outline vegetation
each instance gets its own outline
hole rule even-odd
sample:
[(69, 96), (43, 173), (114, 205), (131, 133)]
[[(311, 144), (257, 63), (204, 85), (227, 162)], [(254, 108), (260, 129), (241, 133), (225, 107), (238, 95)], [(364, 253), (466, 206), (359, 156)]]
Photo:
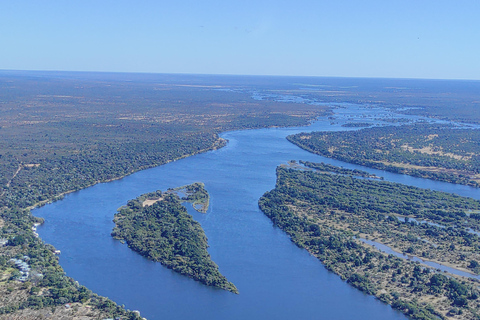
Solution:
[(220, 85), (186, 85), (184, 77), (176, 82), (165, 76), (156, 81), (128, 82), (120, 80), (101, 80), (83, 78), (0, 76), (0, 90), (2, 97), (0, 108), (0, 206), (13, 206), (28, 207), (43, 201), (51, 200), (64, 193), (78, 190), (99, 182), (119, 178), (139, 170), (163, 164), (183, 157), (221, 147), (225, 142), (218, 138), (218, 132), (239, 129), (247, 129), (274, 126), (293, 126), (305, 124), (326, 110), (317, 106), (252, 100), (248, 92), (220, 91), (222, 79), (218, 79)]
[[(55, 258), (51, 247), (39, 240), (31, 230), (35, 221), (28, 209), (61, 198), (64, 194), (101, 182), (120, 178), (139, 170), (159, 165), (194, 154), (222, 147), (226, 142), (218, 137), (218, 132), (240, 129), (303, 125), (325, 112), (325, 108), (307, 105), (253, 100), (242, 84), (232, 85), (232, 81), (221, 78), (199, 79), (192, 77), (165, 75), (152, 76), (69, 73), (32, 73), (0, 72), (0, 211), (5, 218), (2, 224), (11, 245), (0, 248), (0, 261), (12, 259), (33, 241), (42, 253), (36, 269), (45, 270), (54, 262), (56, 275), (65, 280), (53, 282), (39, 289), (28, 290), (17, 280), (0, 281), (0, 297), (10, 297), (0, 304), (1, 312), (13, 312), (21, 318), (62, 317), (84, 316), (88, 318), (109, 318), (126, 312), (111, 301), (94, 295), (86, 303), (75, 302), (76, 314), (53, 313), (52, 308), (58, 304), (63, 296), (42, 301), (44, 308), (36, 309), (25, 301), (40, 301), (40, 297), (49, 297), (49, 291), (57, 286), (63, 290), (72, 279), (65, 277)], [(19, 271), (7, 264), (0, 269), (0, 278), (9, 279)], [(71, 287), (66, 301), (78, 300), (77, 287)], [(95, 305), (89, 312), (81, 313), (89, 303)]]
[(189, 185), (167, 190), (167, 192), (173, 193), (177, 194), (182, 202), (187, 202), (192, 203), (193, 208), (197, 211), (202, 213), (206, 213), (208, 209), (209, 205), (209, 200), (210, 198), (208, 193), (205, 188), (204, 184), (200, 182), (197, 182)]
[[(478, 285), (470, 278), (464, 278), (451, 274), (445, 274), (426, 266), (383, 253), (365, 243), (364, 239), (372, 239), (393, 249), (460, 269), (478, 272), (478, 268), (480, 238), (468, 229), (470, 225), (478, 231), (480, 226), (472, 213), (480, 209), (480, 201), (444, 193), (359, 177), (352, 171), (350, 175), (345, 174), (345, 169), (338, 168), (339, 174), (330, 169), (326, 171), (297, 170), (280, 166), (277, 170), (277, 181), (275, 189), (265, 194), (259, 201), (260, 208), (276, 225), (289, 234), (293, 242), (306, 249), (322, 261), (327, 268), (339, 275), (350, 284), (369, 294), (373, 295), (415, 319), (433, 319), (454, 317), (462, 319), (479, 318)], [(316, 164), (320, 169), (324, 164)]]
[(416, 124), (397, 127), (379, 127), (363, 129), (355, 132), (324, 132), (302, 133), (287, 137), (290, 141), (308, 151), (347, 162), (358, 164), (378, 169), (425, 178), (480, 187), (480, 147), (477, 143), (480, 139), (480, 130), (462, 129), (449, 126), (437, 125)]
[[(60, 315), (69, 317), (84, 316), (94, 318), (121, 317), (128, 319), (140, 319), (139, 315), (128, 311), (106, 298), (100, 297), (65, 275), (58, 262), (58, 258), (54, 255), (55, 247), (44, 243), (38, 238), (30, 227), (33, 223), (42, 223), (41, 219), (34, 218), (23, 210), (16, 208), (14, 209), (3, 209), (0, 213), (0, 238), (8, 240), (6, 244), (0, 248), (0, 318), (11, 318), (13, 312), (21, 314), (23, 319), (33, 319), (48, 316)], [(11, 259), (20, 260), (26, 263), (29, 268), (29, 275), (25, 280), (20, 280), (21, 273)], [(64, 312), (66, 304), (70, 310)]]
[(355, 169), (354, 170), (346, 169), (324, 163), (315, 163), (307, 161), (302, 161), (301, 159), (300, 163), (304, 165), (305, 167), (309, 168), (314, 169), (321, 172), (328, 173), (334, 173), (349, 176), (353, 176), (366, 178), (379, 179), (383, 179), (383, 177), (379, 177), (366, 171)]
[[(318, 79), (317, 85), (309, 86), (301, 86), (296, 90), (292, 90), (276, 88), (268, 92), (275, 95), (300, 96), (307, 100), (341, 105), (347, 103), (365, 105), (375, 107), (387, 108), (400, 113), (467, 123), (480, 123), (480, 111), (478, 107), (480, 99), (480, 83), (476, 81), (452, 81), (400, 79), (390, 79), (340, 78), (336, 79), (331, 78), (327, 79)], [(397, 119), (391, 118), (390, 122), (408, 122), (403, 118)], [(383, 118), (379, 120), (386, 121)]]
[(354, 127), (352, 128), (359, 127), (370, 127), (371, 125), (370, 123), (362, 122), (350, 122), (342, 125), (342, 127)]
[[(163, 75), (131, 75), (0, 72), (0, 212), (5, 220), (1, 222), (3, 236), (9, 239), (9, 245), (0, 248), (0, 262), (1, 266), (0, 297), (5, 298), (0, 306), (7, 313), (15, 310), (15, 317), (28, 318), (27, 312), (33, 312), (32, 318), (50, 317), (61, 318), (65, 315), (51, 312), (56, 305), (35, 309), (22, 303), (45, 296), (57, 285), (61, 288), (63, 281), (54, 281), (54, 286), (24, 288), (24, 284), (11, 278), (17, 270), (7, 262), (18, 255), (23, 256), (34, 242), (39, 251), (36, 269), (42, 270), (53, 264), (57, 275), (71, 284), (71, 279), (65, 277), (52, 252), (53, 248), (37, 239), (31, 229), (36, 221), (26, 208), (52, 201), (67, 193), (103, 181), (120, 178), (139, 170), (163, 164), (185, 156), (221, 147), (225, 142), (217, 137), (221, 131), (279, 126), (300, 126), (326, 112), (324, 107), (314, 105), (251, 99), (248, 88), (252, 88), (252, 79)], [(374, 104), (378, 101), (388, 107), (416, 107), (403, 112), (430, 115), (469, 122), (480, 122), (477, 105), (478, 97), (442, 90), (441, 95), (407, 90), (384, 89), (373, 92), (365, 89), (363, 78), (358, 90), (341, 87), (338, 92), (304, 90), (301, 95), (320, 101), (338, 102), (341, 94), (341, 101)], [(80, 314), (89, 318), (111, 318), (124, 312), (113, 302), (94, 295), (86, 303), (76, 302), (74, 307), (96, 305), (91, 310), (106, 313)], [(274, 91), (269, 91), (272, 79), (256, 79), (255, 91), (297, 95), (298, 91), (279, 90), (276, 81)], [(79, 297), (73, 287), (69, 297)]]
[[(207, 285), (216, 287), (236, 293), (239, 293), (234, 284), (230, 282), (219, 272), (218, 267), (211, 259), (207, 250), (208, 246), (207, 239), (199, 223), (193, 220), (192, 216), (188, 214), (179, 197), (172, 193), (163, 193), (159, 191), (144, 195), (130, 201), (116, 213), (114, 221), (116, 225), (112, 233), (115, 239), (124, 240), (130, 248), (151, 260), (159, 262), (163, 265), (175, 271)], [(202, 184), (197, 184), (184, 187), (188, 190), (198, 189)], [(146, 203), (145, 199), (155, 201)]]

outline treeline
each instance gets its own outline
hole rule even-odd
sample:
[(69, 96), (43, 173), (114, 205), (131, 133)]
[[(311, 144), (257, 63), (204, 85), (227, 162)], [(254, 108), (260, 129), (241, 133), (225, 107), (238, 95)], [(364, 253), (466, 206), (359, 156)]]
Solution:
[(142, 143), (126, 143), (115, 146), (103, 144), (99, 146), (97, 152), (86, 152), (75, 155), (63, 156), (51, 159), (42, 159), (38, 161), (37, 166), (23, 167), (5, 192), (4, 197), (0, 199), (0, 205), (8, 206), (17, 205), (21, 207), (26, 207), (54, 197), (65, 192), (79, 190), (96, 183), (124, 176), (138, 170), (160, 165), (182, 157), (220, 146), (218, 136), (212, 133), (190, 135), (183, 140), (171, 139), (164, 139)]
[(202, 213), (206, 213), (209, 207), (209, 203), (210, 197), (203, 183), (197, 182), (186, 186), (174, 189), (175, 193), (184, 191), (185, 195), (180, 200), (191, 203), (195, 210)]
[[(94, 183), (122, 177), (135, 171), (155, 166), (219, 146), (215, 144), (221, 131), (279, 126), (293, 126), (304, 125), (324, 112), (325, 108), (300, 104), (293, 108), (291, 104), (252, 100), (248, 92), (236, 91), (231, 92), (214, 90), (208, 86), (184, 86), (183, 81), (192, 81), (192, 79), (181, 79), (179, 85), (166, 78), (163, 85), (149, 81), (129, 82), (110, 79), (100, 82), (96, 79), (74, 78), (63, 79), (57, 75), (50, 79), (47, 75), (31, 77), (2, 75), (0, 89), (5, 99), (0, 107), (2, 114), (0, 122), (0, 206), (18, 205), (24, 207), (55, 197), (64, 192), (81, 189)], [(6, 186), (20, 165), (22, 169), (12, 181), (11, 186)]]
[(359, 127), (369, 127), (373, 124), (365, 122), (350, 122), (340, 125), (343, 127), (354, 127), (352, 128)]
[[(279, 167), (277, 171), (277, 181), (275, 189), (266, 193), (259, 201), (260, 209), (271, 219), (274, 224), (289, 234), (293, 242), (315, 255), (329, 269), (357, 288), (382, 300), (415, 319), (437, 319), (456, 314), (466, 318), (478, 317), (478, 291), (475, 285), (448, 275), (437, 273), (434, 269), (374, 250), (362, 242), (361, 237), (371, 237), (394, 248), (402, 249), (414, 245), (417, 250), (431, 251), (434, 243), (444, 247), (437, 253), (442, 254), (446, 251), (457, 251), (471, 256), (471, 252), (478, 252), (478, 237), (452, 225), (447, 228), (413, 221), (402, 221), (397, 218), (399, 214), (406, 214), (419, 220), (428, 212), (436, 211), (431, 221), (443, 222), (443, 215), (438, 212), (451, 212), (459, 216), (458, 221), (470, 218), (461, 213), (470, 209), (479, 210), (479, 201), (391, 183), (356, 178), (344, 175), (288, 169)], [(436, 235), (432, 234), (432, 230), (440, 233)], [(439, 259), (438, 255), (429, 259)], [(432, 243), (422, 241), (427, 239)]]
[[(175, 194), (157, 192), (148, 194), (130, 201), (116, 213), (114, 221), (116, 225), (112, 234), (115, 239), (124, 240), (130, 248), (151, 260), (159, 262), (163, 265), (175, 271), (207, 285), (216, 287), (236, 293), (239, 293), (234, 284), (230, 282), (219, 272), (218, 267), (212, 260), (207, 250), (208, 246), (207, 239), (199, 223), (193, 220), (192, 216), (188, 214), (185, 208), (181, 203), (179, 198)], [(161, 199), (149, 206), (143, 206), (143, 201), (151, 197)]]
[(366, 178), (384, 179), (381, 177), (379, 177), (366, 171), (356, 169), (350, 170), (324, 163), (316, 163), (305, 161), (299, 160), (300, 164), (303, 164), (305, 167), (314, 169), (321, 172), (332, 173), (340, 174), (350, 176), (354, 176)]
[[(474, 199), (461, 197), (456, 195), (387, 182), (358, 179), (344, 175), (307, 172), (295, 177), (301, 185), (292, 185), (290, 180), (283, 181), (283, 176), (278, 177), (280, 182), (288, 186), (288, 193), (295, 201), (308, 203), (308, 213), (314, 212), (316, 217), (334, 221), (339, 225), (348, 225), (352, 232), (375, 236), (385, 242), (395, 244), (397, 250), (438, 261), (445, 258), (452, 264), (478, 273), (480, 257), (479, 251), (480, 241), (478, 234), (480, 230), (479, 210), (480, 202)], [(348, 170), (342, 168), (341, 172)]]
[[(7, 298), (0, 308), (0, 314), (7, 314), (24, 309), (34, 309), (53, 308), (69, 303), (79, 303), (91, 306), (105, 316), (121, 316), (127, 319), (141, 319), (137, 314), (127, 311), (106, 298), (100, 297), (67, 276), (59, 264), (58, 259), (54, 254), (55, 248), (42, 242), (39, 238), (35, 236), (30, 227), (35, 223), (42, 223), (42, 219), (31, 216), (28, 211), (16, 207), (14, 208), (0, 210), (0, 219), (3, 225), (0, 229), (0, 238), (8, 240), (5, 246), (0, 247), (0, 269), (5, 277), (2, 284), (13, 298)], [(27, 279), (22, 283), (18, 282), (19, 272), (9, 259), (19, 259), (26, 262), (31, 270)]]
[(185, 188), (187, 192), (187, 196), (181, 199), (184, 200), (191, 202), (199, 201), (204, 202), (208, 201), (209, 197), (209, 195), (206, 189), (205, 188), (203, 183), (197, 183), (199, 182), (191, 184), (185, 187)]
[[(217, 137), (221, 131), (279, 126), (304, 125), (324, 112), (326, 108), (315, 106), (253, 100), (243, 86), (237, 91), (220, 91), (201, 85), (211, 80), (186, 77), (159, 76), (156, 82), (141, 76), (135, 81), (124, 81), (108, 74), (102, 81), (95, 75), (37, 74), (33, 76), (4, 74), (0, 76), (0, 92), (2, 96), (0, 126), (0, 210), (5, 209), (8, 215), (15, 207), (23, 212), (21, 216), (11, 215), (17, 221), (5, 220), (5, 230), (12, 230), (9, 236), (15, 246), (6, 246), (0, 257), (13, 258), (10, 249), (22, 247), (31, 240), (32, 215), (23, 209), (58, 199), (63, 193), (81, 189), (97, 183), (119, 178), (139, 170), (160, 165), (184, 157), (223, 146), (225, 142)], [(40, 298), (34, 293), (27, 292), (11, 284), (8, 298), (22, 293), (38, 302)], [(214, 79), (228, 87), (232, 87), (231, 79)], [(10, 277), (8, 269), (3, 269), (1, 276)], [(21, 228), (15, 227), (14, 222), (22, 223)], [(50, 302), (41, 300), (44, 305), (50, 307)], [(0, 287), (0, 293), (5, 287), (4, 282)], [(188, 86), (189, 82), (198, 85)]]
[(383, 170), (425, 178), (479, 187), (480, 161), (480, 147), (478, 143), (480, 136), (480, 130), (461, 129), (443, 125), (416, 124), (412, 125), (389, 127), (378, 127), (346, 132), (324, 132), (302, 133), (287, 137), (288, 140), (306, 150), (324, 156), (348, 162)]

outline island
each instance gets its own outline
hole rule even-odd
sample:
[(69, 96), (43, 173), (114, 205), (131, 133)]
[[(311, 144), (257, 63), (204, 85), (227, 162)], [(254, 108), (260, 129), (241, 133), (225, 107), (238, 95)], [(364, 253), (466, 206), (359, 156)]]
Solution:
[[(167, 190), (167, 193), (173, 193), (179, 196), (182, 202), (188, 202), (192, 204), (193, 208), (197, 211), (202, 213), (206, 213), (209, 206), (209, 202), (210, 198), (208, 193), (205, 188), (204, 184), (200, 182), (195, 182), (195, 183), (188, 185), (175, 188)], [(156, 201), (154, 200), (148, 200), (151, 201)]]
[[(328, 107), (313, 105), (251, 99), (251, 91), (220, 77), (213, 82), (223, 84), (218, 87), (208, 85), (190, 86), (184, 84), (195, 79), (188, 75), (174, 80), (168, 75), (158, 75), (157, 81), (146, 81), (144, 77), (131, 81), (123, 75), (87, 74), (75, 79), (68, 73), (2, 72), (0, 76), (2, 100), (0, 106), (0, 234), (0, 319), (19, 318), (23, 319), (58, 318), (106, 319), (111, 318), (133, 319), (132, 312), (106, 298), (98, 296), (89, 291), (86, 299), (77, 291), (86, 289), (67, 276), (58, 261), (57, 250), (40, 239), (34, 229), (38, 222), (30, 210), (61, 199), (66, 195), (102, 182), (116, 180), (144, 169), (155, 167), (193, 155), (221, 148), (228, 143), (219, 134), (234, 130), (306, 125), (318, 116), (329, 113)], [(25, 282), (20, 270), (10, 259), (18, 260), (24, 256), (31, 257), (27, 263), (31, 271)], [(42, 274), (46, 278), (38, 282), (34, 274)]]
[(275, 189), (264, 194), (259, 201), (259, 207), (277, 226), (288, 234), (296, 245), (307, 250), (321, 261), (327, 269), (337, 274), (351, 285), (382, 300), (414, 319), (444, 319), (452, 317), (456, 319), (471, 319), (479, 317), (478, 280), (480, 254), (478, 249), (480, 245), (480, 201), (456, 195), (367, 178), (364, 173), (341, 168), (334, 169), (331, 165), (309, 163), (309, 167), (315, 167), (322, 170), (304, 170), (282, 166), (277, 168), (277, 180)]
[(289, 141), (308, 151), (324, 156), (347, 162), (387, 171), (453, 183), (480, 187), (480, 137), (480, 131), (448, 125), (418, 123), (413, 125), (376, 127), (363, 129), (358, 131), (338, 132), (323, 132), (301, 133), (286, 137)]
[(347, 127), (356, 128), (365, 127), (369, 127), (373, 124), (365, 122), (364, 122), (348, 122), (346, 123), (341, 125), (341, 127)]
[[(205, 234), (199, 223), (195, 221), (182, 204), (183, 201), (193, 202), (194, 206), (201, 203), (197, 210), (205, 211), (208, 206), (208, 195), (202, 183), (195, 183), (190, 185), (168, 190), (167, 192), (158, 191), (142, 195), (132, 200), (128, 201), (127, 205), (120, 208), (114, 218), (115, 226), (111, 235), (116, 239), (126, 242), (131, 249), (151, 260), (158, 262), (174, 271), (187, 276), (206, 285), (223, 289), (238, 294), (237, 288), (220, 273), (218, 267), (212, 260), (207, 250), (208, 244)], [(186, 191), (185, 196), (181, 198), (177, 194)]]

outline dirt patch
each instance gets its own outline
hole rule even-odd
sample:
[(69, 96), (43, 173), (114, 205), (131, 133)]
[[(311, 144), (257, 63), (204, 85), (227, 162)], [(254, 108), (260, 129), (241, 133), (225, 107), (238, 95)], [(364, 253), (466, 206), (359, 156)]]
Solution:
[(38, 167), (41, 165), (39, 164), (24, 164), (24, 167), (30, 167), (28, 168)]
[[(469, 156), (462, 156), (452, 153), (444, 152), (440, 150), (438, 151), (433, 150), (432, 146), (428, 146), (421, 148), (414, 148), (408, 145), (409, 144), (405, 144), (400, 147), (404, 150), (412, 153), (417, 152), (419, 152), (425, 154), (434, 155), (445, 156), (458, 160), (470, 160), (473, 154)], [(433, 136), (435, 135), (430, 135)]]
[(311, 136), (305, 135), (303, 135), (298, 138), (302, 140), (307, 140), (311, 139)]
[(18, 311), (13, 314), (0, 315), (0, 320), (39, 320), (43, 319), (72, 320), (83, 320), (109, 318), (108, 316), (102, 314), (97, 310), (95, 310), (89, 306), (82, 305), (78, 303), (73, 303), (71, 304), (63, 305), (52, 308), (45, 308), (36, 310), (32, 309), (23, 309)]
[(142, 204), (143, 207), (150, 206), (159, 201), (163, 200), (163, 197), (161, 197), (157, 199), (148, 199), (143, 201)]

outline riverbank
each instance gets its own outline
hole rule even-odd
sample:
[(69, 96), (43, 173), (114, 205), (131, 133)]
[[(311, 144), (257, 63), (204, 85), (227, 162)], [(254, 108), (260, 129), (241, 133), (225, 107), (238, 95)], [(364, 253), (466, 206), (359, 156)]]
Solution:
[(82, 187), (78, 189), (74, 189), (63, 192), (57, 195), (51, 199), (41, 201), (34, 204), (25, 208), (28, 210), (31, 210), (62, 199), (65, 195), (84, 189), (88, 188), (100, 183), (106, 183), (122, 179), (128, 176), (137, 172), (175, 161), (176, 161), (205, 152), (216, 150), (226, 146), (227, 141), (217, 135), (216, 141), (208, 148), (202, 149), (195, 152), (189, 154), (183, 155), (174, 159), (165, 161), (165, 163), (160, 164), (156, 164), (138, 168), (127, 173), (121, 176), (104, 180), (98, 180), (89, 185)]
[(423, 123), (411, 125), (376, 127), (359, 130), (355, 132), (321, 132), (303, 133), (287, 137), (289, 141), (306, 150), (323, 156), (347, 162), (382, 170), (424, 178), (480, 188), (480, 165), (479, 161), (480, 149), (476, 143), (480, 138), (480, 131), (469, 128), (461, 128), (450, 125), (428, 124)]
[[(261, 319), (267, 309), (269, 318), (288, 319), (294, 315), (303, 318), (314, 318), (320, 307), (326, 315), (343, 319), (405, 319), (390, 308), (372, 300), (329, 275), (317, 260), (299, 250), (282, 234), (272, 228), (269, 221), (261, 214), (256, 204), (260, 196), (274, 184), (274, 166), (292, 158), (313, 161), (317, 156), (309, 155), (284, 139), (288, 133), (331, 125), (321, 119), (308, 128), (232, 131), (221, 136), (231, 141), (227, 147), (216, 152), (206, 153), (135, 174), (120, 181), (96, 186), (70, 196), (58, 203), (39, 209), (36, 213), (49, 221), (39, 232), (48, 241), (61, 246), (63, 264), (68, 273), (98, 292), (115, 295), (117, 300), (133, 306), (152, 319), (176, 317), (183, 319), (195, 317), (221, 319), (230, 316), (234, 319)], [(205, 230), (212, 248), (208, 251), (220, 266), (220, 270), (240, 288), (242, 295), (232, 295), (222, 290), (213, 290), (170, 271), (159, 264), (152, 263), (108, 236), (112, 229), (110, 213), (139, 194), (158, 189), (165, 190), (171, 186), (184, 185), (195, 181), (204, 181), (212, 196), (211, 207), (207, 215), (190, 212)], [(334, 310), (330, 306), (339, 304), (346, 306), (343, 310)], [(219, 310), (219, 302), (225, 306)], [(94, 274), (103, 274), (100, 279)]]
[[(339, 170), (340, 174), (290, 169), (279, 167), (277, 171), (277, 184), (275, 189), (265, 194), (259, 201), (260, 208), (276, 225), (286, 232), (297, 245), (306, 249), (332, 271), (355, 287), (382, 300), (415, 319), (433, 319), (442, 318), (469, 319), (476, 316), (479, 307), (477, 283), (472, 279), (439, 272), (433, 268), (387, 254), (362, 242), (360, 238), (388, 239), (390, 244), (397, 248), (410, 248), (404, 251), (418, 254), (429, 253), (432, 260), (439, 261), (445, 256), (457, 258), (461, 255), (468, 255), (466, 260), (477, 261), (475, 250), (479, 240), (477, 235), (452, 233), (452, 229), (441, 234), (432, 234), (442, 229), (433, 225), (403, 222), (391, 217), (403, 211), (406, 203), (416, 209), (409, 212), (419, 220), (431, 210), (441, 208), (447, 212), (454, 208), (465, 210), (477, 210), (480, 202), (471, 199), (385, 182), (355, 178), (352, 170), (350, 176), (345, 176), (345, 169)], [(470, 248), (465, 243), (465, 239), (470, 239)], [(428, 238), (428, 243), (416, 238)], [(458, 212), (459, 219), (465, 218)]]
[[(148, 106), (150, 117), (132, 118), (112, 117), (109, 112), (119, 113), (117, 109), (105, 111), (111, 107), (111, 95), (106, 95), (106, 105), (100, 107), (102, 99), (95, 98), (95, 106), (84, 106), (80, 115), (74, 104), (51, 109), (59, 101), (51, 101), (42, 107), (33, 102), (41, 111), (41, 121), (25, 126), (14, 119), (2, 119), (2, 156), (0, 160), (0, 171), (2, 187), (0, 191), (0, 212), (5, 224), (1, 238), (6, 243), (16, 237), (18, 245), (8, 245), (0, 251), (0, 257), (7, 262), (16, 255), (29, 255), (26, 247), (34, 245), (46, 256), (36, 263), (36, 268), (41, 271), (50, 266), (44, 259), (55, 265), (55, 275), (74, 284), (72, 279), (64, 276), (64, 272), (54, 254), (56, 249), (38, 239), (31, 229), (35, 222), (29, 211), (61, 199), (68, 194), (100, 184), (122, 179), (134, 173), (223, 147), (227, 141), (218, 136), (218, 132), (235, 129), (304, 124), (324, 112), (309, 106), (299, 107), (307, 112), (297, 110), (295, 116), (281, 115), (282, 111), (291, 112), (286, 104), (242, 102), (243, 109), (234, 109), (223, 115), (225, 105), (218, 107), (208, 105), (205, 112), (185, 116), (185, 112), (157, 106), (153, 109)], [(1, 276), (9, 281), (0, 283), (0, 290), (9, 288), (8, 295), (22, 297), (0, 305), (0, 311), (13, 315), (21, 309), (22, 314), (33, 308), (44, 311), (52, 305), (74, 302), (70, 296), (60, 295), (51, 301), (44, 299), (55, 286), (32, 293), (43, 285), (34, 281), (28, 289), (15, 285), (14, 269), (2, 260), (0, 264)], [(55, 110), (70, 109), (65, 121), (60, 123), (49, 116), (57, 117)], [(122, 308), (108, 299), (104, 299), (105, 304), (100, 309)], [(142, 112), (137, 103), (133, 102), (134, 108), (121, 111), (128, 113)], [(106, 318), (128, 313), (124, 310), (114, 314), (100, 313)], [(181, 101), (174, 97), (176, 107), (181, 109)], [(15, 101), (9, 101), (12, 110), (16, 110)], [(98, 115), (100, 109), (109, 115), (104, 117)], [(192, 90), (204, 97), (204, 90)], [(29, 130), (43, 132), (33, 136)], [(274, 111), (272, 117), (264, 107)], [(261, 113), (256, 117), (257, 109), (261, 109)], [(220, 94), (228, 99), (229, 94)], [(246, 111), (250, 115), (241, 117)], [(185, 92), (182, 88), (180, 96)], [(36, 165), (20, 165), (23, 163)]]
[[(135, 199), (128, 201), (127, 205), (120, 208), (114, 217), (115, 226), (111, 234), (115, 239), (125, 241), (131, 249), (152, 261), (159, 262), (166, 267), (187, 276), (208, 286), (212, 286), (238, 294), (238, 289), (220, 273), (218, 267), (212, 260), (207, 250), (208, 246), (207, 239), (201, 225), (192, 218), (181, 203), (181, 198), (174, 193), (184, 189), (188, 192), (186, 197), (201, 194), (193, 200), (204, 200), (206, 192), (202, 184), (196, 183), (195, 184), (164, 192), (158, 191), (142, 195)], [(155, 202), (145, 205), (145, 200), (152, 200)]]

